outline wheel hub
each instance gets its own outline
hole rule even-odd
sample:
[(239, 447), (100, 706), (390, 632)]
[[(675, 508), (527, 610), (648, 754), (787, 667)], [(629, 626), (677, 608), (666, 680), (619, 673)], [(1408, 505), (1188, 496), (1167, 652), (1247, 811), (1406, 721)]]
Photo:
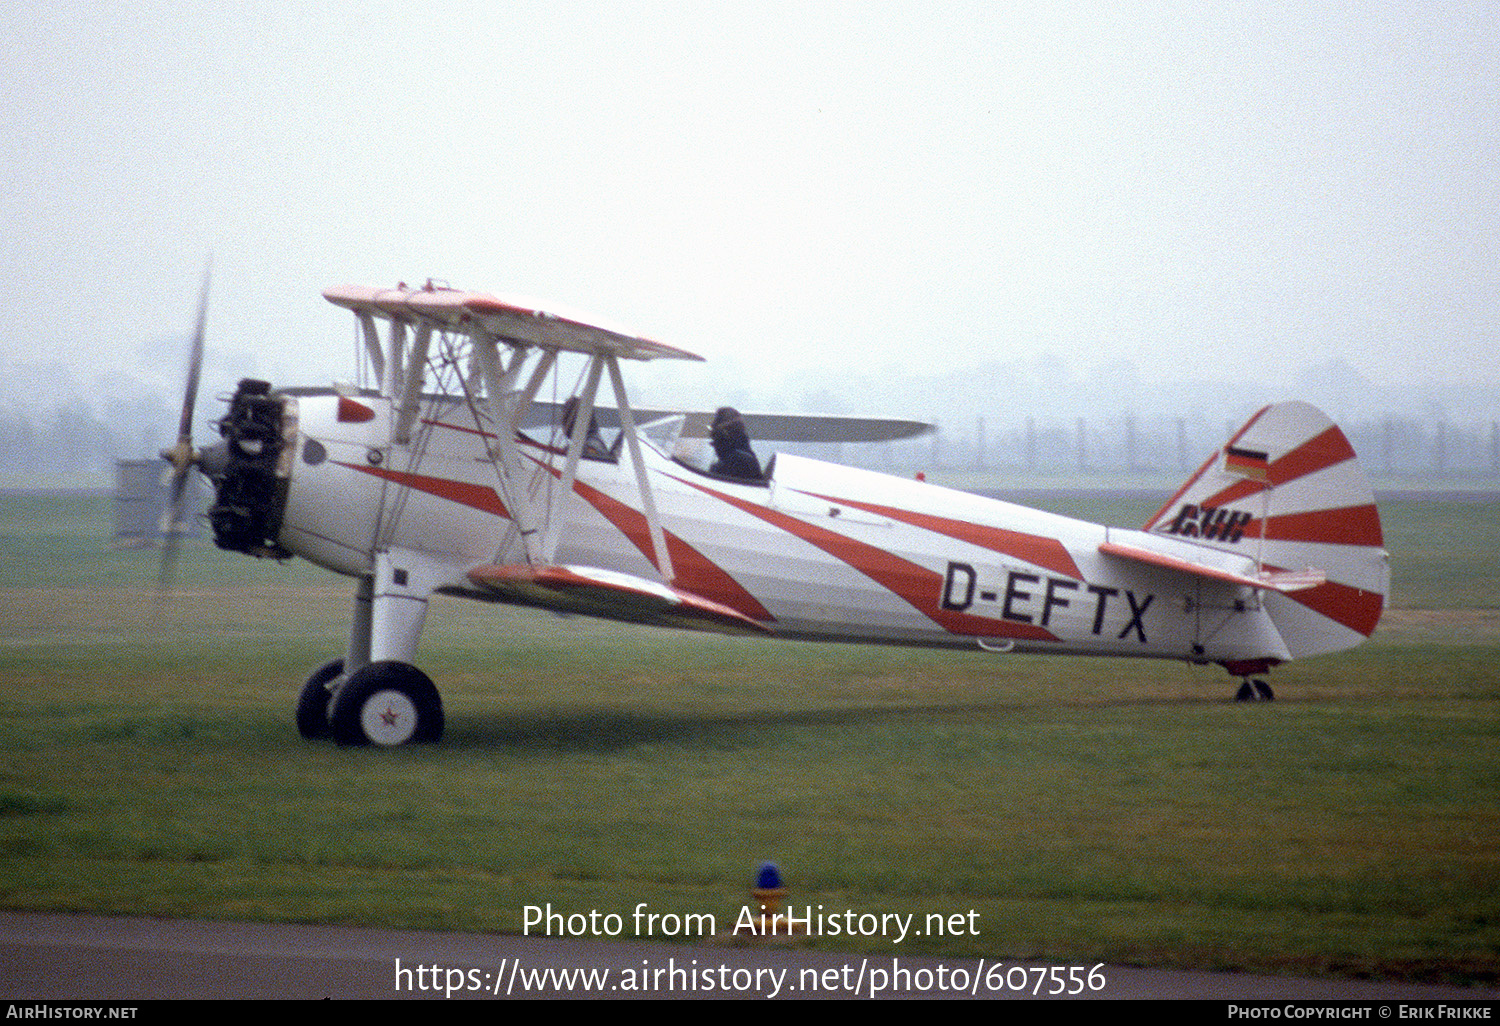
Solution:
[(384, 746), (398, 746), (410, 740), (416, 731), (418, 720), (418, 711), (414, 702), (403, 692), (393, 689), (382, 689), (372, 694), (366, 701), (361, 709), (360, 720), (365, 736), (374, 744)]

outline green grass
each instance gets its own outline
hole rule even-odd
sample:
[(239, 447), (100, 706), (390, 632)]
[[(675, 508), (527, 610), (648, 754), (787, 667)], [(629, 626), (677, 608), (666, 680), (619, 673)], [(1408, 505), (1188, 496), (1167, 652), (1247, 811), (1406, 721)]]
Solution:
[[(279, 567), (189, 546), (179, 571), (180, 599), (156, 604), (151, 553), (110, 553), (104, 538), (108, 505), (90, 498), (0, 501), (0, 907), (518, 931), (524, 906), (549, 903), (563, 911), (710, 913), (732, 923), (761, 860), (779, 862), (796, 904), (862, 912), (977, 913), (978, 936), (870, 942), (868, 949), (1496, 984), (1500, 979), (1500, 616), (1481, 586), (1458, 588), (1453, 609), (1398, 608), (1372, 642), (1351, 653), (1278, 669), (1275, 705), (1233, 705), (1230, 678), (1215, 670), (1149, 662), (1011, 657), (694, 636), (439, 599), (423, 643), (423, 665), (442, 686), (450, 725), (443, 745), (376, 752), (301, 742), (291, 722), (296, 685), (343, 643), (350, 588), (300, 565)], [(1500, 548), (1461, 548), (1463, 568), (1448, 566), (1431, 525), (1481, 539), (1494, 530), (1492, 506), (1398, 506), (1386, 511), (1388, 543), (1413, 595), (1442, 595), (1448, 581), (1495, 580)]]

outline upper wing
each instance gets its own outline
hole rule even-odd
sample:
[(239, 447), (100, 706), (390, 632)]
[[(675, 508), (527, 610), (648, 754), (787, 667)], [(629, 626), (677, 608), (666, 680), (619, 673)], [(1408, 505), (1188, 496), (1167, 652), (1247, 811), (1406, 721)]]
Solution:
[(551, 312), (527, 301), (433, 286), (385, 289), (347, 285), (324, 290), (323, 296), (331, 302), (358, 313), (412, 323), (424, 321), (461, 331), (479, 328), (494, 337), (514, 344), (594, 354), (609, 353), (618, 357), (645, 360), (659, 358), (702, 360), (700, 356), (579, 317)]
[[(429, 285), (415, 290), (404, 286), (387, 289), (348, 285), (326, 289), (323, 294), (330, 302), (360, 314), (409, 323), (423, 321), (457, 331), (480, 329), (498, 339), (514, 344), (591, 354), (610, 353), (618, 357), (643, 360), (661, 358), (702, 360), (701, 356), (574, 314), (567, 314), (519, 299)], [(741, 416), (752, 439), (769, 442), (879, 442), (911, 438), (933, 430), (930, 424), (909, 420), (794, 414), (746, 414)], [(683, 437), (707, 437), (712, 412), (688, 412)], [(615, 410), (601, 406), (595, 410), (601, 427), (616, 427)], [(634, 411), (638, 422), (683, 411), (638, 409)], [(551, 414), (548, 404), (536, 403), (535, 408)]]

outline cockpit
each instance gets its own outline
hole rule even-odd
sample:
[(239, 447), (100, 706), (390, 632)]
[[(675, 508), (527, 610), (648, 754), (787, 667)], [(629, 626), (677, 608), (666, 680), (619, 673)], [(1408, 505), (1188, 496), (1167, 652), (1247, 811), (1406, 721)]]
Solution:
[[(675, 413), (658, 416), (637, 426), (638, 435), (643, 442), (665, 457), (697, 474), (719, 481), (764, 486), (769, 485), (775, 458), (774, 453), (763, 468), (755, 452), (742, 420), (731, 407), (717, 410), (712, 419), (705, 413)], [(582, 459), (618, 463), (622, 457), (624, 437), (614, 410), (602, 409), (591, 416), (580, 455)], [(558, 409), (557, 420), (552, 423), (550, 449), (559, 454), (567, 453), (576, 416), (576, 401), (571, 399)], [(539, 424), (530, 429), (535, 437)], [(607, 426), (600, 427), (601, 418)]]

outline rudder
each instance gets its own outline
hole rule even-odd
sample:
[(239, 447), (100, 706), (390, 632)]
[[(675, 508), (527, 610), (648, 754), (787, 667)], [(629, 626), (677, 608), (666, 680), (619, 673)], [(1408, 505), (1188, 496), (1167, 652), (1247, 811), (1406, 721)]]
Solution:
[(1347, 649), (1369, 637), (1378, 622), (1389, 590), (1389, 563), (1373, 492), (1346, 435), (1319, 409), (1302, 402), (1284, 402), (1263, 408), (1216, 451), (1143, 528), (1147, 533), (1166, 535), (1251, 558), (1269, 572), (1317, 569), (1327, 577), (1322, 585), (1287, 594), (1264, 593), (1266, 608), (1294, 658)]

